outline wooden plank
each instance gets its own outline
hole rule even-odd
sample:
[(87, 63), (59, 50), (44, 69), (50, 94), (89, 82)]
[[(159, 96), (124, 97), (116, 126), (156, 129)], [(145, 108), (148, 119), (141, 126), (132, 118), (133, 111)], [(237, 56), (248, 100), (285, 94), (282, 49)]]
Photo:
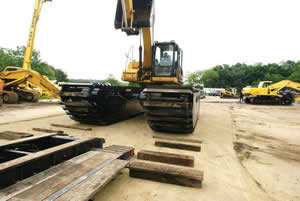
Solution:
[(112, 150), (118, 152), (128, 152), (134, 150), (134, 149), (133, 147), (119, 146), (111, 145), (113, 146), (106, 147), (102, 150)]
[(30, 141), (39, 139), (44, 138), (51, 136), (57, 135), (54, 133), (50, 133), (52, 134), (45, 134), (37, 136), (27, 137), (29, 138), (24, 138), (17, 140), (11, 141), (7, 143), (0, 145), (0, 149), (6, 149), (6, 147), (11, 146), (9, 145), (20, 143), (24, 143)]
[(31, 137), (34, 135), (32, 134), (20, 132), (8, 131), (3, 131), (5, 132), (0, 132), (0, 138), (2, 139), (11, 140), (15, 140), (24, 138)]
[(92, 128), (84, 128), (73, 126), (66, 125), (56, 124), (51, 124), (51, 126), (58, 127), (66, 128), (73, 129), (81, 130), (88, 131), (92, 131)]
[(201, 150), (201, 146), (191, 145), (191, 144), (175, 143), (167, 141), (155, 141), (155, 146), (162, 147), (178, 149), (185, 150), (200, 152)]
[(70, 183), (99, 165), (100, 164), (110, 159), (115, 155), (113, 154), (99, 152), (98, 154), (82, 162), (83, 163), (73, 165), (63, 172), (60, 173), (50, 178), (26, 191), (23, 192), (10, 199), (9, 201), (17, 201), (26, 200), (38, 201), (43, 200), (47, 198)]
[(139, 152), (138, 151), (137, 157), (138, 159), (151, 161), (164, 163), (177, 165), (190, 167), (194, 167), (194, 157), (192, 156), (177, 154), (162, 152), (158, 152), (143, 150)]
[(201, 171), (189, 168), (181, 168), (170, 166), (151, 163), (136, 162), (132, 162), (129, 166), (130, 172), (130, 176), (133, 177), (138, 178), (155, 181), (185, 186), (191, 187), (200, 188), (202, 187), (203, 177), (203, 172)]
[[(0, 190), (0, 201), (8, 201), (6, 200), (15, 201), (30, 200), (34, 201), (39, 200), (44, 200), (48, 198), (52, 198), (53, 195), (57, 196), (57, 192), (63, 192), (63, 194), (58, 196), (59, 197), (70, 191), (74, 188), (76, 188), (75, 192), (80, 191), (83, 197), (90, 198), (95, 194), (111, 180), (116, 176), (118, 172), (128, 164), (128, 161), (120, 160), (116, 159), (123, 156), (122, 155), (127, 154), (133, 149), (132, 147), (120, 146), (112, 146), (108, 148), (118, 148), (115, 153), (105, 153), (104, 150), (91, 151), (76, 157), (61, 164), (53, 167), (4, 189)], [(105, 155), (106, 159), (100, 160), (99, 154)], [(81, 186), (77, 188), (76, 186), (85, 184), (86, 188)], [(120, 153), (119, 149), (124, 149), (124, 151)], [(103, 170), (105, 172), (98, 173)], [(74, 186), (73, 185), (70, 185), (76, 182)], [(88, 188), (89, 184), (91, 188)], [(65, 189), (69, 189), (66, 192)], [(81, 198), (77, 200), (82, 200)], [(83, 176), (83, 180), (81, 180)], [(71, 188), (67, 188), (71, 186)]]
[(202, 144), (203, 142), (204, 141), (194, 139), (180, 138), (175, 137), (174, 139), (174, 137), (158, 136), (153, 136), (154, 139), (168, 140), (173, 141), (187, 142), (196, 143)]
[[(95, 151), (90, 151), (58, 165), (50, 168), (29, 178), (28, 178), (8, 187), (5, 189), (0, 190), (0, 201), (7, 200), (13, 197), (38, 185), (46, 180), (59, 174), (66, 171), (75, 164), (80, 164), (85, 162), (85, 160), (89, 159), (100, 153), (106, 154), (105, 151), (106, 148), (103, 149), (95, 149)], [(129, 153), (134, 149), (131, 147), (124, 146), (120, 146), (112, 145), (114, 146), (106, 147), (110, 149), (111, 149), (110, 152), (111, 158), (118, 158), (120, 155), (121, 157), (125, 154)], [(125, 151), (121, 152), (117, 150), (114, 153), (112, 148), (121, 148)], [(124, 166), (128, 164), (127, 160), (124, 164)]]
[[(42, 128), (34, 128), (31, 130), (42, 132), (49, 133), (53, 133), (60, 134), (60, 135), (64, 134), (64, 131), (59, 130), (55, 130)], [(65, 135), (67, 135), (66, 133)]]
[[(89, 141), (95, 139), (93, 138), (84, 138), (86, 139), (82, 139), (66, 143), (52, 148), (46, 149), (46, 150), (30, 154), (26, 156), (10, 161), (0, 164), (0, 171), (2, 171), (7, 168), (16, 166), (30, 160), (34, 160), (50, 154), (55, 152), (59, 150), (61, 150), (78, 145)], [(49, 136), (54, 135), (56, 134), (49, 134)]]
[(21, 193), (39, 184), (45, 180), (50, 178), (60, 173), (65, 171), (71, 167), (72, 165), (79, 164), (88, 159), (94, 156), (100, 152), (96, 151), (90, 151), (81, 155), (57, 165), (46, 170), (33, 176), (19, 182), (4, 189), (0, 190), (0, 195), (1, 201), (5, 201), (15, 196), (16, 195)]
[(55, 200), (58, 201), (66, 201), (64, 200), (73, 201), (88, 201), (93, 199), (96, 194), (97, 193), (113, 179), (117, 176), (122, 169), (128, 164), (128, 161), (122, 160), (114, 160), (102, 169), (78, 185), (73, 188), (69, 191), (57, 199)]

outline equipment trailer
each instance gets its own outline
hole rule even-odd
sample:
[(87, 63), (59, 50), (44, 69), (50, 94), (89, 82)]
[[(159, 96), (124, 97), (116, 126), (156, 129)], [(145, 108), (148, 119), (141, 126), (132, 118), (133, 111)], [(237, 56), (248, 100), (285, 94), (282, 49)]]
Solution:
[(81, 139), (72, 137), (60, 136), (56, 134), (46, 134), (46, 135), (31, 137), (10, 142), (0, 146), (0, 201), (17, 201), (33, 200), (37, 201), (68, 200), (76, 200), (80, 201), (84, 200), (88, 201), (107, 184), (128, 164), (128, 160), (134, 153), (134, 149), (130, 147), (113, 145), (109, 147), (103, 148), (104, 139), (100, 138), (87, 138)]

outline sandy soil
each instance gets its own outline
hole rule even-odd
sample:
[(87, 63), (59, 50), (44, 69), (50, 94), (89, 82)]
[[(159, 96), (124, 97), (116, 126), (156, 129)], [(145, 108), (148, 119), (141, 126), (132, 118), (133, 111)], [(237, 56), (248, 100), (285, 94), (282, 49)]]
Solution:
[(52, 117), (66, 114), (64, 112), (60, 107), (58, 102), (40, 102), (38, 103), (33, 103), (11, 104), (4, 104), (0, 109), (0, 125), (5, 124), (15, 123), (18, 122), (36, 120), (36, 119)]
[[(131, 178), (128, 175), (128, 170), (123, 170), (117, 178), (96, 195), (96, 201), (114, 201), (118, 200), (139, 201), (154, 201), (158, 200), (171, 201), (177, 200), (182, 201), (200, 201), (204, 200), (215, 201), (293, 201), (300, 200), (300, 120), (300, 105), (287, 107), (277, 106), (257, 106), (240, 104), (234, 99), (220, 99), (212, 96), (202, 100), (200, 116), (195, 132), (188, 135), (157, 133), (150, 129), (142, 116), (109, 126), (100, 127), (78, 124), (67, 117), (59, 105), (45, 104), (16, 108), (5, 108), (0, 111), (0, 131), (9, 130), (27, 132), (35, 134), (42, 134), (32, 131), (32, 127), (51, 128), (50, 123), (57, 123), (94, 128), (90, 132), (67, 129), (63, 129), (66, 133), (76, 136), (94, 136), (106, 138), (106, 146), (113, 144), (127, 145), (134, 146), (137, 151), (143, 149), (191, 155), (195, 157), (195, 169), (204, 170), (204, 181), (202, 189), (197, 189)], [(190, 138), (203, 140), (201, 153), (154, 147), (153, 135)]]

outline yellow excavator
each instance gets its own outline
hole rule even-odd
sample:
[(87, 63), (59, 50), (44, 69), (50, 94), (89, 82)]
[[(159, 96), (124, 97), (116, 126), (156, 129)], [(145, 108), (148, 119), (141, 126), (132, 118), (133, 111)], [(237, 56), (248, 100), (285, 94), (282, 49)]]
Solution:
[(3, 104), (3, 86), (4, 84), (2, 80), (0, 80), (0, 108)]
[[(48, 1), (53, 1), (51, 0), (36, 0), (35, 3), (34, 12), (31, 25), (30, 30), (29, 36), (24, 58), (23, 67), (17, 67), (9, 66), (4, 69), (0, 74), (0, 78), (4, 83), (3, 99), (5, 103), (16, 103), (20, 100), (22, 100), (34, 102), (38, 100), (41, 94), (46, 94), (54, 97), (59, 98), (58, 94), (60, 90), (56, 85), (51, 82), (48, 78), (35, 71), (31, 69), (32, 58), (32, 54), (34, 45), (34, 41), (36, 32), (37, 24), (41, 11), (43, 4)], [(41, 90), (36, 90), (35, 88), (39, 88)]]
[(251, 104), (267, 104), (286, 105), (290, 105), (294, 102), (300, 100), (298, 96), (299, 96), (300, 88), (300, 83), (295, 82), (288, 80), (283, 80), (274, 84), (272, 81), (264, 81), (260, 82), (257, 88), (243, 88), (242, 93), (243, 93), (245, 102)]
[(235, 88), (231, 88), (233, 89), (222, 90), (220, 93), (220, 98), (237, 98), (239, 97), (237, 93), (237, 89)]
[[(95, 83), (86, 84), (66, 83), (61, 84), (62, 89), (60, 94), (66, 111), (74, 120), (85, 123), (109, 124), (133, 115), (137, 112), (144, 112), (145, 117), (149, 125), (153, 130), (158, 131), (188, 133), (193, 131), (197, 122), (200, 103), (200, 90), (193, 87), (185, 87), (181, 86), (183, 79), (182, 62), (183, 56), (183, 52), (175, 41), (165, 42), (153, 42), (151, 30), (154, 22), (154, 0), (118, 0), (115, 18), (115, 28), (120, 29), (129, 36), (136, 36), (141, 35), (144, 44), (139, 46), (139, 60), (130, 62), (125, 70), (122, 74), (122, 80), (134, 83), (138, 83), (141, 87), (106, 86)], [(138, 107), (140, 102), (143, 110)]]
[(154, 0), (118, 0), (117, 9), (115, 19), (115, 28), (120, 29), (129, 36), (134, 35), (142, 35), (143, 41), (143, 48), (140, 44), (139, 51), (139, 62), (133, 61), (129, 63), (127, 69), (122, 74), (122, 80), (142, 84), (143, 90), (140, 96), (141, 103), (144, 109), (144, 114), (149, 126), (154, 130), (159, 131), (184, 132), (192, 132), (197, 121), (200, 101), (200, 90), (192, 87), (182, 87), (183, 79), (182, 63), (183, 59), (183, 52), (175, 41), (167, 42), (152, 42), (151, 29), (153, 26), (155, 16), (153, 10), (154, 5)]

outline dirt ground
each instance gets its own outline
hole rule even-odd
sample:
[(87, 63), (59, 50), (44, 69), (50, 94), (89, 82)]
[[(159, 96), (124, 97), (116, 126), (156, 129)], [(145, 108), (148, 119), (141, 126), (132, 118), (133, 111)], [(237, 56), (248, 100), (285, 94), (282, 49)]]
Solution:
[[(53, 103), (49, 104), (45, 103), (10, 106), (6, 106), (0, 110), (0, 131), (8, 130), (32, 133), (38, 135), (42, 133), (32, 131), (32, 127), (49, 128), (56, 129), (49, 124), (55, 123), (88, 127), (92, 127), (94, 131), (83, 131), (67, 129), (60, 129), (71, 135), (78, 136), (94, 136), (106, 138), (105, 146), (116, 144), (134, 146), (137, 151), (144, 149), (148, 150), (161, 151), (191, 155), (195, 157), (195, 168), (204, 171), (204, 181), (202, 189), (191, 188), (131, 178), (128, 175), (128, 170), (123, 170), (119, 176), (96, 195), (95, 201), (159, 201), (245, 201), (300, 201), (300, 105), (286, 106), (260, 106), (241, 104), (235, 99), (220, 99), (216, 97), (208, 97), (201, 101), (200, 118), (193, 134), (170, 134), (153, 132), (149, 127), (142, 116), (109, 126), (100, 127), (96, 126), (82, 125), (71, 120), (64, 113), (60, 105)], [(202, 141), (202, 152), (195, 152), (155, 147), (153, 136), (162, 136), (197, 139)], [(0, 139), (0, 144), (6, 141)]]

